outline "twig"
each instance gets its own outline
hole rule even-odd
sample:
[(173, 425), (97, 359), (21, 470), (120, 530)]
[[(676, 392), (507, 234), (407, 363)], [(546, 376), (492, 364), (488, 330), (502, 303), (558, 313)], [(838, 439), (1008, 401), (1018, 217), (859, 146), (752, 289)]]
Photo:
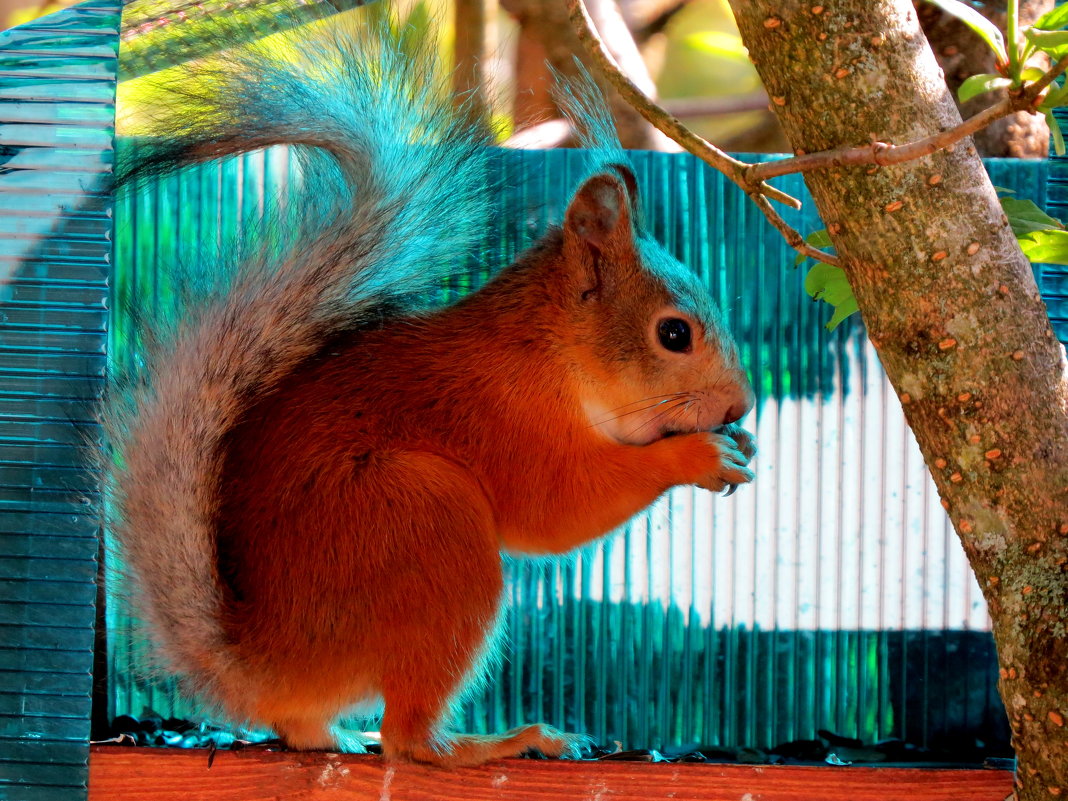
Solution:
[(666, 99), (662, 100), (662, 107), (670, 114), (680, 119), (690, 117), (711, 116), (756, 111), (766, 111), (769, 101), (766, 93), (761, 90), (739, 97), (713, 97)]
[(960, 125), (925, 138), (900, 146), (879, 142), (861, 147), (843, 148), (798, 156), (778, 161), (748, 165), (745, 171), (747, 179), (755, 183), (774, 177), (821, 168), (869, 164), (884, 166), (903, 163), (937, 152), (984, 128), (996, 120), (1021, 110), (1033, 111), (1041, 94), (1054, 80), (1068, 69), (1068, 56), (1064, 56), (1036, 81), (964, 121)]
[(840, 260), (837, 256), (823, 251), (807, 243), (798, 231), (789, 226), (774, 209), (766, 197), (757, 193), (749, 193), (750, 197), (767, 219), (780, 233), (786, 241), (788, 245), (802, 255), (833, 266), (842, 266)]
[(630, 104), (652, 125), (686, 149), (723, 173), (747, 192), (754, 190), (795, 208), (801, 208), (797, 200), (775, 188), (766, 185), (752, 186), (745, 180), (744, 171), (748, 165), (726, 154), (693, 132), (677, 119), (649, 98), (622, 72), (595, 31), (593, 24), (581, 0), (567, 0), (570, 17), (580, 40), (585, 45), (601, 72)]
[(761, 181), (751, 181), (745, 172), (752, 166), (733, 158), (699, 136), (645, 95), (618, 67), (600, 39), (581, 0), (567, 0), (570, 18), (580, 40), (587, 49), (600, 71), (629, 103), (650, 123), (685, 149), (722, 173), (743, 190), (757, 205), (765, 216), (793, 248), (804, 255), (832, 265), (841, 265), (837, 257), (809, 245), (799, 233), (788, 225), (768, 202), (771, 198), (797, 209), (801, 206), (797, 199)]

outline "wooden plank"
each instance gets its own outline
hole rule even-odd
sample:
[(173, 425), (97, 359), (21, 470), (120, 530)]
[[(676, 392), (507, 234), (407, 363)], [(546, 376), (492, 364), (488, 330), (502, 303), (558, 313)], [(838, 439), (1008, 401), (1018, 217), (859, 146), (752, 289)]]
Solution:
[(390, 765), (378, 757), (316, 753), (286, 753), (250, 751), (219, 751), (209, 770), (206, 750), (145, 749), (99, 746), (91, 750), (89, 801), (304, 801), (334, 801), (366, 799), (389, 801), (593, 801), (601, 799), (616, 801), (830, 801), (1003, 801), (1012, 789), (1012, 772), (1000, 770), (943, 770), (854, 767), (761, 766), (590, 761), (508, 760), (477, 768), (448, 771), (413, 765)]

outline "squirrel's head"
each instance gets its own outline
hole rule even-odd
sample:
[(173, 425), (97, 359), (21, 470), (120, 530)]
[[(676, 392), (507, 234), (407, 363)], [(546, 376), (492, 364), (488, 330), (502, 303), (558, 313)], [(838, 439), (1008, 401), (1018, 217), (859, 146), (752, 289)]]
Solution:
[(637, 184), (632, 172), (626, 167), (615, 165), (585, 181), (568, 206), (563, 229), (563, 254), (566, 264), (566, 301), (575, 336), (568, 344), (584, 409), (590, 423), (608, 437), (624, 444), (645, 445), (667, 436), (711, 430), (742, 418), (753, 406), (753, 392), (739, 362), (736, 345), (710, 295), (693, 274), (638, 228)]

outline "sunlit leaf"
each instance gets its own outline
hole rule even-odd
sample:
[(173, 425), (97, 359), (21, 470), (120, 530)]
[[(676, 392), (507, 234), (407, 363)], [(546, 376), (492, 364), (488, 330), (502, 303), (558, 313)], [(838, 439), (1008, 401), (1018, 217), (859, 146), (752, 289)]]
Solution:
[(1025, 31), (1025, 37), (1039, 49), (1047, 53), (1056, 61), (1068, 53), (1068, 31), (1046, 31), (1031, 28)]
[(1054, 84), (1046, 94), (1041, 104), (1038, 108), (1042, 112), (1065, 105), (1068, 101), (1068, 86), (1059, 86)]
[(959, 0), (928, 0), (944, 11), (958, 18), (979, 35), (995, 53), (1001, 63), (1008, 63), (1003, 35), (994, 24), (971, 6)]
[(1031, 262), (1038, 263), (1068, 265), (1068, 231), (1060, 230), (1044, 230), (1030, 233), (1018, 239), (1021, 248)]
[(979, 74), (968, 77), (958, 88), (958, 98), (962, 103), (984, 93), (1002, 88), (1006, 88), (1012, 85), (1012, 80), (996, 74)]
[(1068, 26), (1068, 5), (1061, 5), (1041, 16), (1033, 25), (1033, 27), (1041, 30), (1048, 31), (1058, 30)]
[(1065, 144), (1062, 132), (1059, 124), (1053, 114), (1051, 110), (1045, 110), (1044, 115), (1053, 138), (1054, 146), (1056, 155), (1061, 156), (1065, 155)]

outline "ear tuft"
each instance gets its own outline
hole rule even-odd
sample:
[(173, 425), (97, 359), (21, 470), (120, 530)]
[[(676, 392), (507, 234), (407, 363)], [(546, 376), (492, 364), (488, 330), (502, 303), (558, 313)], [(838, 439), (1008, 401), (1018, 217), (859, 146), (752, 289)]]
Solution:
[(632, 239), (630, 195), (622, 176), (604, 173), (596, 175), (587, 180), (577, 191), (568, 208), (565, 218), (565, 231), (576, 235), (598, 251), (603, 251), (615, 244), (630, 244)]

